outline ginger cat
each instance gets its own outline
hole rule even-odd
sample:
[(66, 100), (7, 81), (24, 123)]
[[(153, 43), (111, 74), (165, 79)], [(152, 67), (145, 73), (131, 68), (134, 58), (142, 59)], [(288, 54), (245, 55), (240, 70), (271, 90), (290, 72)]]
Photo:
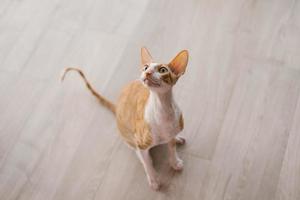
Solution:
[(81, 76), (85, 82), (87, 87), (100, 102), (102, 104), (115, 114), (120, 133), (125, 142), (135, 150), (137, 155), (144, 167), (149, 184), (151, 188), (158, 190), (161, 184), (157, 174), (152, 164), (152, 160), (150, 156), (149, 151), (152, 147), (161, 144), (168, 143), (169, 157), (169, 163), (174, 170), (183, 170), (183, 162), (178, 156), (176, 150), (176, 144), (185, 144), (185, 139), (176, 135), (183, 130), (184, 126), (183, 117), (179, 108), (173, 99), (172, 88), (176, 83), (180, 76), (184, 74), (188, 61), (188, 50), (181, 51), (169, 64), (160, 64), (153, 61), (152, 57), (147, 49), (143, 47), (141, 51), (142, 71), (140, 79), (132, 82), (123, 89), (119, 98), (116, 104), (114, 104), (96, 92), (91, 86), (80, 69), (74, 68), (66, 68), (63, 74), (62, 81), (68, 71), (73, 70), (77, 71)]

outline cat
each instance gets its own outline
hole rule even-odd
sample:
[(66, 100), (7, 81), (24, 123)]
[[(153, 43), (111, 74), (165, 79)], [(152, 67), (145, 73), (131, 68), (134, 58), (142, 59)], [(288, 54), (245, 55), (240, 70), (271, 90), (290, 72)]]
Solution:
[(108, 108), (116, 117), (117, 124), (120, 134), (127, 144), (134, 149), (145, 170), (148, 182), (152, 189), (157, 190), (161, 187), (161, 183), (153, 166), (149, 151), (153, 147), (160, 144), (168, 143), (169, 160), (170, 166), (175, 170), (179, 171), (183, 169), (183, 162), (178, 156), (176, 149), (176, 144), (184, 144), (186, 140), (182, 137), (178, 137), (178, 133), (182, 131), (184, 127), (184, 122), (182, 112), (174, 100), (172, 92), (172, 89), (178, 80), (185, 72), (187, 66), (189, 55), (187, 50), (180, 51), (171, 62), (167, 64), (161, 64), (154, 62), (152, 57), (146, 47), (141, 47), (141, 54), (142, 72), (139, 80), (135, 80), (123, 88), (116, 104), (114, 104), (98, 93), (94, 89), (90, 84), (81, 70), (77, 68), (65, 68), (61, 79), (63, 80), (68, 71), (77, 71), (81, 76), (85, 82), (87, 87), (92, 93), (99, 100), (101, 104)]

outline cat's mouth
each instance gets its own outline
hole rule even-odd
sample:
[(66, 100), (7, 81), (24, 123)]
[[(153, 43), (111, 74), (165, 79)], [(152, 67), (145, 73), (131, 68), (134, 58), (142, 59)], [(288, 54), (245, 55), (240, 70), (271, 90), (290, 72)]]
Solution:
[(149, 78), (144, 78), (143, 81), (147, 86), (152, 87), (160, 87), (160, 86), (159, 82), (156, 81), (148, 77)]

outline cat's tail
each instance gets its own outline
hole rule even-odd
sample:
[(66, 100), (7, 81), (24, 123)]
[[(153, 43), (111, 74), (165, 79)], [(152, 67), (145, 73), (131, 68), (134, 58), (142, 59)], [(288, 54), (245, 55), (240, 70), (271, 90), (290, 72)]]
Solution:
[(69, 71), (77, 71), (79, 74), (83, 79), (86, 85), (86, 86), (94, 96), (98, 99), (101, 104), (107, 108), (108, 108), (114, 115), (116, 111), (115, 105), (104, 97), (102, 96), (97, 92), (95, 90), (91, 85), (87, 79), (86, 78), (84, 74), (80, 69), (76, 68), (69, 67), (64, 69), (61, 77), (61, 81), (63, 81), (66, 75)]

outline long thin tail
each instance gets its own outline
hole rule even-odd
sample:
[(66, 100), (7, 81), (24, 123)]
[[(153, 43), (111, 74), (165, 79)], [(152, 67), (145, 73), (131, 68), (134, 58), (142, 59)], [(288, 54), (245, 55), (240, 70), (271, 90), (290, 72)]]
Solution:
[(69, 67), (71, 68), (66, 68), (64, 69), (61, 77), (61, 81), (63, 81), (65, 77), (68, 72), (74, 70), (72, 71), (77, 71), (79, 74), (83, 79), (87, 87), (91, 92), (99, 101), (102, 105), (109, 109), (114, 115), (115, 113), (115, 105), (104, 97), (102, 96), (98, 93), (95, 90), (91, 85), (86, 78), (84, 74), (80, 69), (76, 68)]

